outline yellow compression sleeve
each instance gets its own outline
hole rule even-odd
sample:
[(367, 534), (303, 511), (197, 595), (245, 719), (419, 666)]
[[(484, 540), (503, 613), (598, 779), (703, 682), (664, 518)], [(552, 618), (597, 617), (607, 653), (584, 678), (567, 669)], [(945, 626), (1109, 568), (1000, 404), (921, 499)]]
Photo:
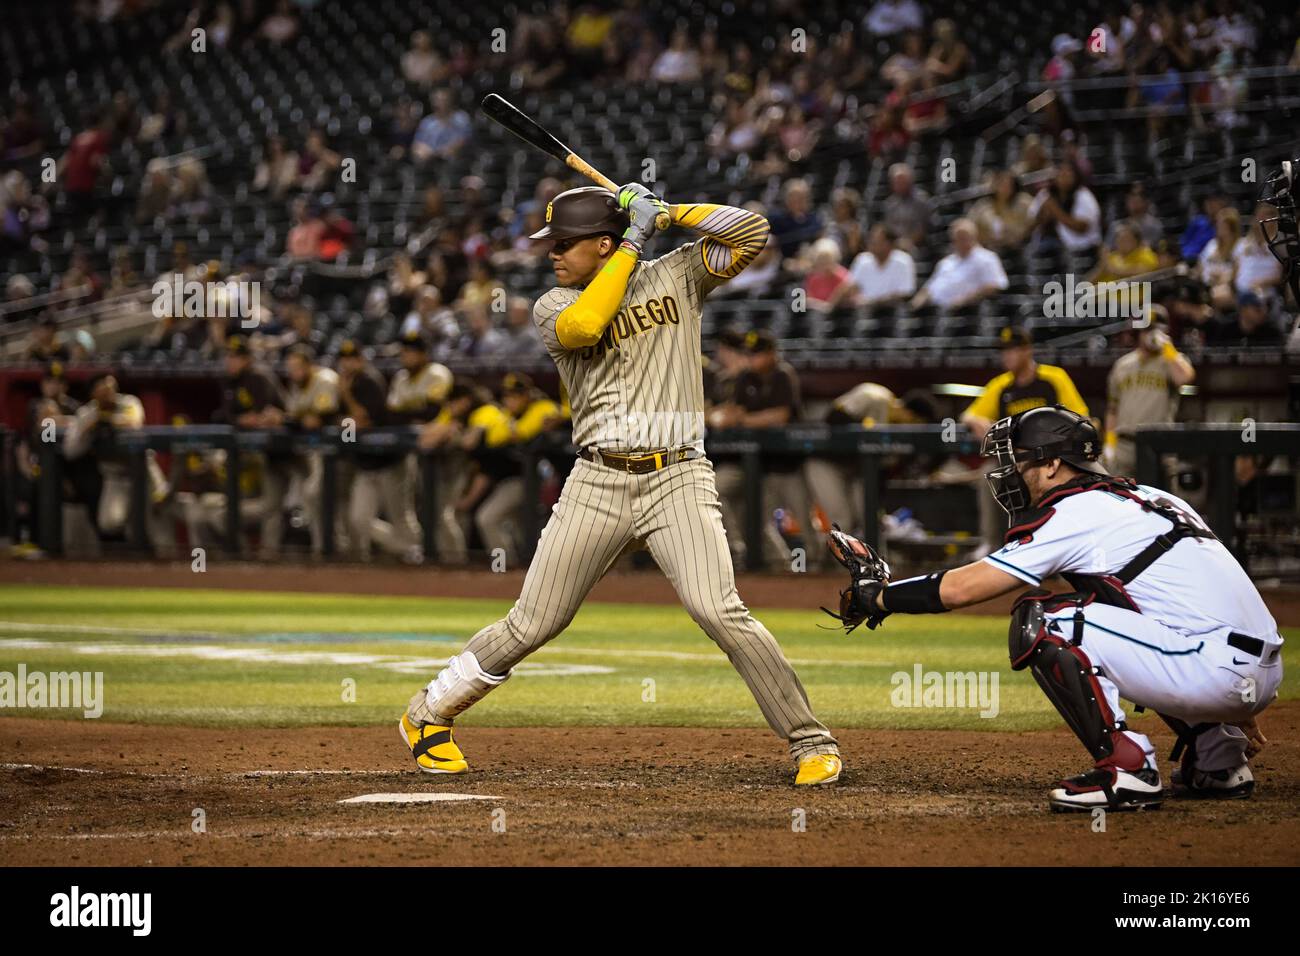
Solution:
[(599, 341), (616, 314), (627, 289), (627, 284), (638, 260), (636, 255), (621, 245), (572, 305), (562, 311), (556, 318), (556, 335), (564, 349), (574, 349), (592, 345)]

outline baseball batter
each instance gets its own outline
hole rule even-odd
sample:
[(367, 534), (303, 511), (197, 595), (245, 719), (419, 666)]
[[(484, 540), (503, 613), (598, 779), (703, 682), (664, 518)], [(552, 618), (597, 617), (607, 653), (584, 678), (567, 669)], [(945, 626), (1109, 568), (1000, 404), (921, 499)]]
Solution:
[(1038, 407), (995, 423), (985, 438), (984, 453), (996, 462), (988, 477), (995, 499), (1012, 516), (1004, 547), (981, 560), (958, 568), (890, 583), (888, 568), (865, 543), (833, 531), (832, 550), (853, 571), (853, 584), (841, 594), (841, 617), (851, 629), (861, 622), (875, 628), (891, 613), (937, 613), (978, 603), (1061, 575), (1075, 590), (1065, 595), (1034, 589), (1022, 595), (1013, 608), (1008, 644), (1013, 671), (1029, 667), (1037, 683), (1095, 760), (1092, 770), (1059, 782), (1048, 795), (1055, 810), (1136, 809), (1160, 804), (1164, 795), (1152, 741), (1128, 725), (1119, 698), (1158, 712), (1179, 737), (1171, 759), (1183, 758), (1173, 783), (1189, 796), (1224, 799), (1249, 798), (1255, 785), (1247, 757), (1266, 742), (1254, 718), (1273, 701), (1282, 678), (1279, 628), (1246, 572), (1186, 502), (1158, 489), (1111, 476), (1097, 463), (1103, 444), (1091, 421), (1059, 405)]
[(693, 620), (720, 646), (746, 682), (771, 728), (785, 740), (797, 765), (796, 785), (834, 783), (842, 769), (836, 741), (814, 715), (801, 683), (770, 632), (753, 617), (738, 595), (711, 464), (703, 455), (704, 403), (701, 365), (701, 315), (705, 296), (741, 271), (762, 251), (770, 228), (765, 219), (742, 209), (709, 204), (683, 204), (670, 209), (673, 221), (704, 236), (656, 260), (642, 260), (642, 249), (665, 205), (641, 184), (628, 184), (615, 193), (589, 186), (561, 193), (547, 208), (546, 226), (531, 238), (555, 240), (550, 256), (559, 286), (537, 300), (533, 318), (568, 393), (579, 458), (543, 531), (519, 598), (506, 617), (480, 630), (439, 675), (413, 697), (401, 721), (401, 734), (424, 772), (463, 773), (468, 765), (452, 737), (453, 719), (509, 678), (513, 666), (564, 630), (591, 589), (627, 549), (647, 548), (669, 578)]

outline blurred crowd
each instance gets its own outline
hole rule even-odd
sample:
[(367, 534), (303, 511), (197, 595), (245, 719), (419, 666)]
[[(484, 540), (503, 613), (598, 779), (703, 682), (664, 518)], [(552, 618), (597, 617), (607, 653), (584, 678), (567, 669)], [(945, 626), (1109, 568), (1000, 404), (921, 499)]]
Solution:
[[(1039, 116), (1041, 131), (1018, 139), (1009, 168), (991, 170), (959, 205), (930, 196), (905, 158), (914, 139), (948, 134), (947, 100), (978, 65), (958, 23), (944, 17), (930, 21), (914, 0), (879, 1), (834, 32), (759, 52), (743, 39), (725, 40), (716, 24), (663, 31), (637, 3), (561, 5), (516, 13), (505, 50), (514, 89), (545, 90), (582, 79), (704, 87), (710, 94), (709, 154), (751, 183), (781, 181), (780, 196), (748, 205), (771, 218), (774, 233), (763, 256), (720, 297), (781, 297), (799, 287), (814, 315), (883, 319), (863, 326), (884, 337), (978, 333), (1004, 293), (1039, 293), (1044, 278), (1067, 273), (1101, 282), (1156, 280), (1180, 345), (1274, 344), (1292, 329), (1280, 291), (1281, 273), (1261, 241), (1258, 219), (1269, 209), (1240, 205), (1215, 192), (1197, 209), (1159, 208), (1140, 181), (1122, 198), (1123, 215), (1103, 222), (1104, 200), (1094, 191), (1087, 133), (1073, 118), (1074, 94), (1063, 87)], [(547, 178), (519, 202), (503, 208), (475, 174), (445, 182), (446, 162), (480, 145), (457, 85), (492, 62), (493, 52), (416, 30), (398, 64), (413, 95), (391, 105), (373, 131), (393, 158), (409, 161), (425, 185), (408, 224), (423, 240), (392, 256), (386, 280), (368, 289), (363, 312), (371, 341), (390, 341), (418, 326), (442, 355), (490, 356), (516, 348), (518, 310), (507, 302), (545, 269), (545, 247), (529, 240), (551, 198), (571, 183)], [(1041, 77), (1046, 81), (1097, 80), (1089, 106), (1188, 106), (1187, 126), (1240, 125), (1245, 65), (1300, 64), (1300, 45), (1286, 51), (1252, 13), (1229, 2), (1115, 5), (1086, 35), (1057, 35)], [(16, 168), (0, 177), (0, 243), (39, 249), (50, 224), (50, 193), (62, 189), (69, 209), (93, 226), (104, 197), (105, 156), (123, 141), (142, 146), (190, 124), (186, 110), (164, 90), (146, 105), (119, 93), (86, 116), (59, 156), (56, 182), (35, 184)], [(258, 145), (241, 188), (248, 202), (281, 204), (289, 216), (280, 262), (350, 263), (365, 249), (354, 216), (332, 194), (346, 161), (324, 128), (307, 128), (301, 136), (273, 135)], [(149, 160), (134, 196), (134, 221), (143, 226), (210, 222), (217, 212), (202, 149)], [(291, 44), (309, 5), (251, 1), (195, 3), (173, 41), (182, 46), (199, 26), (213, 45)], [(62, 292), (52, 312), (149, 286), (157, 276), (142, 274), (137, 250), (120, 246), (101, 259), (83, 249), (52, 287)], [(801, 173), (822, 143), (850, 144), (861, 162), (888, 161), (888, 197), (870, 210), (859, 190), (841, 187), (819, 197)], [(0, 156), (13, 161), (50, 151), (56, 142), (19, 89), (0, 128)], [(207, 339), (200, 323), (178, 330), (170, 317), (142, 343), (167, 353)], [(88, 20), (133, 16), (152, 4), (87, 0), (77, 9)], [(6, 303), (17, 306), (38, 293), (32, 277), (15, 273), (5, 285)], [(222, 280), (249, 263), (209, 262), (205, 278)], [(189, 269), (181, 247), (159, 275)], [(1155, 137), (1166, 121), (1157, 111), (1149, 119)], [(791, 1), (781, 11), (797, 18), (801, 4)]]

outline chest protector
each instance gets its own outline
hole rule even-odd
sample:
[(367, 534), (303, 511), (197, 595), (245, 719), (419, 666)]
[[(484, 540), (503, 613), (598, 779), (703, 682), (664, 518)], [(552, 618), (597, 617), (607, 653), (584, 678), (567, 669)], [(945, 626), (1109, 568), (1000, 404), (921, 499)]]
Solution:
[(1131, 500), (1145, 511), (1156, 514), (1172, 523), (1169, 530), (1157, 536), (1122, 568), (1110, 574), (1086, 574), (1065, 571), (1060, 574), (1076, 592), (1072, 595), (1059, 595), (1057, 599), (1069, 597), (1082, 604), (1095, 602), (1141, 612), (1125, 589), (1129, 583), (1184, 538), (1217, 539), (1213, 532), (1190, 522), (1187, 515), (1162, 498), (1151, 502), (1136, 493), (1137, 484), (1130, 478), (1084, 474), (1053, 490), (1032, 509), (1017, 513), (1005, 537), (1005, 542), (1026, 541), (1055, 514), (1055, 505), (1069, 496), (1089, 491), (1103, 491)]

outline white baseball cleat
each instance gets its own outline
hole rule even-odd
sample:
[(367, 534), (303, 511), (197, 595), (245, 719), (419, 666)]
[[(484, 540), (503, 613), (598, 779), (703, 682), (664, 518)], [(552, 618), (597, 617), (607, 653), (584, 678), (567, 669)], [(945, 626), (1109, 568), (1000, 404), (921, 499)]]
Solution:
[(1118, 811), (1158, 808), (1164, 797), (1158, 771), (1152, 767), (1134, 771), (1094, 768), (1086, 773), (1060, 781), (1049, 793), (1049, 804), (1053, 812), (1090, 811), (1098, 807)]
[(1252, 796), (1255, 783), (1252, 771), (1246, 762), (1235, 768), (1215, 771), (1192, 769), (1189, 780), (1181, 770), (1175, 770), (1173, 776), (1173, 784), (1178, 795), (1201, 799), (1248, 799)]

